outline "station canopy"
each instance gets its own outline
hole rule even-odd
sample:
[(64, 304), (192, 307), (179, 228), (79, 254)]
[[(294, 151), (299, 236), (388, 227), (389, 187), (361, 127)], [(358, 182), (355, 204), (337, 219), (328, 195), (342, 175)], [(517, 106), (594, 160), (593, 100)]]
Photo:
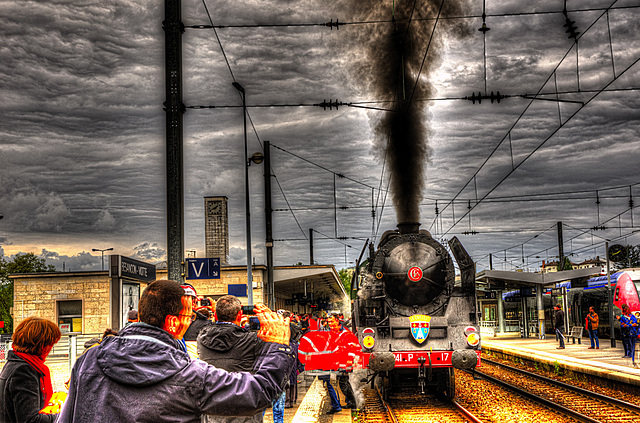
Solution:
[(334, 266), (326, 265), (314, 265), (312, 266), (278, 266), (274, 267), (274, 287), (279, 297), (290, 298), (304, 298), (306, 293), (306, 297), (310, 298), (309, 294), (313, 294), (313, 299), (325, 298), (334, 301), (348, 300), (349, 298)]
[(476, 274), (476, 284), (478, 288), (490, 290), (518, 289), (516, 288), (541, 286), (545, 287), (562, 282), (571, 281), (572, 286), (586, 284), (586, 280), (592, 276), (601, 274), (602, 268), (598, 266), (596, 267), (545, 273), (533, 273), (493, 270), (485, 270)]

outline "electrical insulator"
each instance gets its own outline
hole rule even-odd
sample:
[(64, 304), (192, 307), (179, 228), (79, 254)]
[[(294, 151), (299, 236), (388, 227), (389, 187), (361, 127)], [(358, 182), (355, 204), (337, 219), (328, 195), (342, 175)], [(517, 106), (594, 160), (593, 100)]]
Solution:
[(568, 38), (574, 38), (577, 42), (577, 37), (580, 32), (578, 32), (576, 27), (575, 26), (575, 21), (572, 21), (568, 16), (568, 14), (566, 8), (562, 11), (565, 17), (565, 23), (563, 26), (567, 28), (565, 33), (569, 34)]
[(333, 19), (329, 22), (325, 23), (325, 26), (330, 27), (331, 31), (335, 25), (337, 30), (339, 30), (339, 26), (340, 24), (338, 18), (334, 24)]

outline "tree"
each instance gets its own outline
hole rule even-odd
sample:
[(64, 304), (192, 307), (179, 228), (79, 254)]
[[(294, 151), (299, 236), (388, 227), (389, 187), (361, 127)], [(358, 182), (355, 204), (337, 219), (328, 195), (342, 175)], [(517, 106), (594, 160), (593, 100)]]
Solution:
[(623, 247), (623, 250), (619, 253), (620, 259), (618, 260), (612, 260), (611, 267), (613, 271), (617, 271), (626, 268), (636, 268), (640, 267), (640, 246), (627, 245)]
[(351, 269), (341, 269), (338, 273), (341, 281), (348, 295), (350, 296), (352, 275), (353, 275), (353, 270)]
[(561, 257), (559, 261), (557, 270), (559, 271), (572, 270), (572, 264), (568, 257), (564, 256), (562, 257)]
[(14, 256), (13, 260), (9, 261), (0, 256), (0, 320), (5, 322), (3, 331), (12, 332), (12, 328), (13, 320), (10, 314), (10, 308), (13, 307), (13, 281), (9, 277), (10, 274), (32, 273), (41, 272), (55, 272), (55, 266), (46, 264), (46, 260), (38, 257), (32, 253), (19, 253)]

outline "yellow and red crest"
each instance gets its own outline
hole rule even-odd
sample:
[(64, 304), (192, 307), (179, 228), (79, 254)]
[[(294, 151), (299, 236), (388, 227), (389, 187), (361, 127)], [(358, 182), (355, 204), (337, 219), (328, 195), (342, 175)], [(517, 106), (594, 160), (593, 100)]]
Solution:
[(426, 315), (413, 315), (409, 317), (411, 330), (411, 334), (416, 341), (421, 344), (425, 341), (428, 335), (430, 326), (430, 321), (431, 317)]

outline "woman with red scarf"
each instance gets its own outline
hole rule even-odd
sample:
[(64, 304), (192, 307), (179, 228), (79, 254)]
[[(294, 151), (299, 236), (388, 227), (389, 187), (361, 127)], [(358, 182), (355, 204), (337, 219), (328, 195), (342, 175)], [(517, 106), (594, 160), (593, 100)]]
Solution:
[(7, 423), (52, 423), (57, 419), (57, 414), (41, 414), (40, 411), (47, 405), (53, 394), (49, 368), (45, 364), (45, 360), (55, 344), (61, 339), (61, 332), (56, 324), (48, 320), (37, 317), (29, 317), (21, 322), (17, 327), (12, 337), (13, 345), (13, 350), (8, 352), (7, 360), (0, 375), (0, 422)]

